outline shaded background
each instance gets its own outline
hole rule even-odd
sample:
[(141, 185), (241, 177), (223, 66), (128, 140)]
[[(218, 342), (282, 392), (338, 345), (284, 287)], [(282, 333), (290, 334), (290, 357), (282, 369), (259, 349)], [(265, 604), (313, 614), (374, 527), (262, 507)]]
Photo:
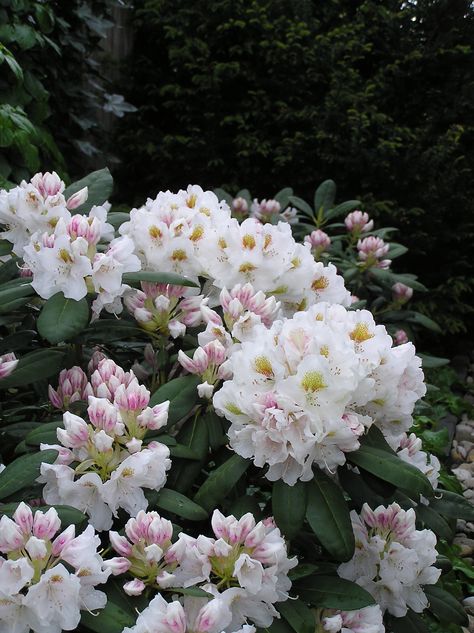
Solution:
[(116, 180), (115, 202), (127, 206), (138, 204), (161, 189), (175, 189), (193, 183), (235, 191), (247, 186), (255, 197), (271, 197), (284, 186), (292, 186), (298, 196), (309, 199), (322, 179), (333, 178), (338, 184), (338, 199), (359, 198), (380, 224), (395, 226), (401, 231), (397, 239), (411, 249), (397, 264), (397, 270), (416, 273), (432, 292), (416, 297), (417, 308), (438, 321), (447, 335), (435, 344), (450, 354), (473, 342), (474, 232), (474, 27), (474, 8), (465, 0), (419, 1), (415, 2), (336, 0), (137, 0), (132, 3), (105, 1), (79, 2), (0, 0), (0, 155), (0, 178), (13, 183), (35, 171), (56, 168), (71, 179), (108, 164)]

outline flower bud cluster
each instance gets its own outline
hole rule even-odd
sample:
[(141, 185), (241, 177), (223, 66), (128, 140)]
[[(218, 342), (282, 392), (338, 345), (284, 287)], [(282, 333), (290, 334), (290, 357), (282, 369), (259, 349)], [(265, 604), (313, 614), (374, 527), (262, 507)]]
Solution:
[(415, 525), (416, 517), (413, 508), (405, 512), (398, 504), (394, 503), (387, 507), (381, 506), (373, 510), (365, 503), (360, 514), (351, 511), (352, 525), (356, 540), (356, 551), (351, 561), (339, 565), (338, 572), (341, 577), (355, 582), (371, 593), (383, 611), (387, 611), (397, 617), (403, 617), (409, 608), (420, 614), (429, 604), (422, 586), (429, 584), (435, 584), (440, 576), (441, 570), (433, 566), (436, 560), (436, 535), (430, 530), (417, 530)]
[(118, 508), (123, 508), (133, 517), (148, 504), (143, 492), (143, 488), (158, 490), (166, 483), (166, 471), (170, 468), (169, 449), (161, 443), (153, 441), (145, 445), (144, 440), (148, 431), (157, 431), (167, 423), (169, 401), (150, 407), (150, 392), (138, 382), (132, 372), (126, 373), (111, 360), (103, 359), (93, 374), (88, 389), (97, 395), (89, 395), (88, 421), (67, 411), (63, 416), (63, 428), (57, 428), (58, 445), (41, 444), (41, 451), (52, 447), (60, 452), (55, 464), (42, 463), (40, 481), (46, 484), (43, 491), (43, 497), (48, 504), (67, 504), (89, 514), (91, 524), (99, 530), (110, 529), (112, 522), (112, 515), (116, 516)]
[(357, 247), (361, 264), (364, 268), (377, 267), (375, 268), (388, 269), (391, 264), (391, 259), (381, 259), (389, 252), (390, 245), (385, 243), (383, 239), (374, 236), (370, 236), (357, 241)]
[(48, 387), (48, 393), (51, 404), (56, 408), (66, 411), (74, 402), (81, 401), (87, 401), (89, 396), (93, 394), (93, 390), (84, 371), (79, 366), (75, 366), (69, 370), (63, 369), (59, 375), (59, 383), (56, 390), (50, 384)]
[(4, 515), (0, 520), (0, 609), (0, 621), (2, 630), (59, 633), (63, 630), (74, 630), (78, 626), (82, 610), (92, 611), (105, 607), (107, 601), (106, 594), (95, 589), (96, 585), (105, 583), (110, 573), (97, 550), (100, 546), (100, 540), (91, 525), (76, 537), (74, 524), (60, 532), (61, 522), (55, 509), (51, 508), (45, 513), (39, 510), (34, 512), (24, 503), (20, 503), (13, 515), (13, 520)]
[(392, 340), (383, 326), (376, 326), (371, 313), (365, 310), (347, 311), (343, 306), (321, 303), (288, 319), (275, 321), (271, 327), (257, 326), (252, 340), (241, 344), (231, 355), (229, 365), (233, 375), (214, 396), (213, 403), (217, 411), (231, 422), (228, 434), (232, 449), (245, 458), (252, 458), (257, 467), (269, 466), (266, 477), (273, 481), (281, 478), (291, 486), (299, 479), (308, 480), (313, 477), (312, 464), (331, 471), (345, 462), (345, 453), (359, 449), (359, 438), (373, 422), (380, 428), (395, 449), (411, 423), (414, 404), (425, 392), (420, 362), (411, 343), (392, 348)]
[[(249, 618), (258, 626), (269, 626), (274, 618), (279, 616), (273, 604), (287, 599), (291, 583), (287, 574), (297, 563), (296, 558), (288, 559), (285, 542), (271, 518), (257, 524), (252, 514), (248, 513), (238, 520), (233, 516), (226, 517), (215, 509), (211, 521), (214, 537), (201, 535), (196, 538), (180, 533), (176, 542), (172, 544), (172, 525), (154, 512), (140, 512), (135, 519), (130, 519), (125, 526), (126, 537), (110, 532), (111, 545), (120, 556), (108, 560), (107, 565), (115, 575), (127, 573), (135, 579), (125, 583), (124, 588), (129, 595), (139, 595), (148, 585), (159, 590), (183, 587), (201, 587), (211, 596), (199, 601), (199, 607), (189, 623), (190, 614), (183, 603), (171, 603), (176, 611), (181, 613), (183, 631), (236, 631)], [(156, 598), (141, 615), (132, 631), (141, 631), (145, 621), (158, 616), (157, 607), (171, 609), (170, 604)], [(204, 613), (214, 623), (203, 629)], [(193, 621), (197, 624), (197, 629), (192, 628)]]
[(311, 234), (305, 236), (304, 241), (305, 243), (309, 244), (310, 247), (316, 259), (318, 259), (322, 253), (328, 249), (331, 243), (331, 238), (323, 231), (319, 229), (311, 232)]
[(201, 307), (207, 303), (207, 299), (204, 299), (203, 295), (197, 295), (189, 288), (164, 284), (157, 284), (141, 282), (141, 290), (130, 290), (125, 294), (124, 302), (128, 310), (134, 317), (141, 327), (148, 331), (157, 333), (175, 338), (184, 335), (187, 327), (194, 327), (202, 323)]
[(369, 220), (368, 213), (357, 210), (352, 212), (347, 215), (344, 221), (346, 227), (348, 231), (356, 235), (369, 232), (373, 229), (374, 225), (373, 220)]

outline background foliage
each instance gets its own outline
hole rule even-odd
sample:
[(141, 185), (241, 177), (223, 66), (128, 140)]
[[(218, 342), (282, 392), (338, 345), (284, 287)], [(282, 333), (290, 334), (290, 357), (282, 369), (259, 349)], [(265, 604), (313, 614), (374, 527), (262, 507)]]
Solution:
[(121, 199), (139, 201), (159, 188), (176, 188), (194, 180), (208, 187), (222, 186), (234, 192), (241, 186), (249, 187), (256, 196), (267, 197), (280, 186), (291, 185), (298, 196), (309, 197), (316, 183), (327, 177), (336, 178), (342, 198), (361, 198), (370, 213), (401, 229), (412, 254), (404, 262), (407, 269), (415, 271), (433, 292), (423, 298), (421, 308), (452, 333), (465, 331), (471, 318), (473, 207), (473, 98), (473, 11), (468, 0), (423, 0), (416, 2), (335, 0), (324, 3), (282, 0), (199, 0), (191, 4), (181, 0), (142, 0), (135, 3), (135, 48), (125, 75), (127, 96), (140, 110), (128, 118), (118, 138), (123, 169), (118, 172)]
[(106, 78), (108, 66), (99, 44), (113, 24), (109, 19), (111, 8), (115, 3), (109, 0), (97, 0), (90, 2), (75, 0), (64, 2), (56, 0), (0, 0), (0, 181), (18, 182), (37, 171), (54, 169), (75, 174), (95, 159), (110, 164), (111, 156), (106, 154), (109, 147), (100, 114), (103, 110), (119, 114), (126, 104), (117, 103)]

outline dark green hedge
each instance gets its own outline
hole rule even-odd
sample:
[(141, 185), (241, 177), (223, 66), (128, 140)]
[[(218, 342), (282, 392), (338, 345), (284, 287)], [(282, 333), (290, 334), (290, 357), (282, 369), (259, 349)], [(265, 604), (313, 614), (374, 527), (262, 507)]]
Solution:
[(163, 187), (175, 188), (191, 182), (234, 189), (245, 185), (257, 196), (267, 197), (288, 184), (302, 197), (309, 196), (318, 182), (329, 177), (338, 182), (341, 199), (362, 197), (370, 211), (402, 229), (403, 241), (412, 248), (404, 263), (435, 291), (423, 299), (425, 309), (453, 332), (466, 327), (474, 265), (472, 256), (474, 173), (473, 11), (468, 0), (420, 0), (416, 2), (333, 0), (136, 0), (135, 5), (136, 42), (123, 88), (129, 101), (139, 107), (139, 112), (128, 117), (115, 144), (124, 164), (119, 175), (122, 200), (139, 200)]

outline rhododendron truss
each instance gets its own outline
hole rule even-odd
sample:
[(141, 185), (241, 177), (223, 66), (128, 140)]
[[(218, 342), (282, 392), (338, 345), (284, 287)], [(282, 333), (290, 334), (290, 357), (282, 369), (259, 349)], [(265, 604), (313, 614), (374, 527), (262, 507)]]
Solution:
[(75, 630), (81, 633), (256, 633), (258, 629), (278, 633), (378, 633), (465, 624), (465, 614), (453, 595), (439, 553), (447, 550), (453, 518), (474, 519), (471, 505), (446, 486), (445, 465), (428, 451), (416, 434), (413, 417), (426, 391), (421, 357), (417, 355), (412, 338), (424, 318), (406, 306), (421, 286), (412, 276), (393, 273), (393, 263), (404, 248), (392, 242), (390, 229), (380, 229), (356, 200), (335, 205), (335, 188), (330, 180), (317, 189), (313, 207), (286, 188), (273, 197), (254, 199), (244, 190), (234, 197), (192, 185), (177, 192), (163, 191), (129, 212), (111, 209), (112, 178), (104, 168), (67, 187), (57, 174), (44, 172), (0, 195), (0, 633), (56, 633)]

